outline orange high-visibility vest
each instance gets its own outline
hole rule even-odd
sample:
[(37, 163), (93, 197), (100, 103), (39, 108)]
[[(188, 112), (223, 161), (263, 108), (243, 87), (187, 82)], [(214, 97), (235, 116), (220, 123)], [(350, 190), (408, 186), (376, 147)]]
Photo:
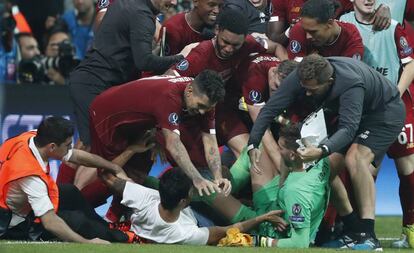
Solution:
[(10, 182), (29, 176), (37, 176), (47, 185), (49, 197), (54, 207), (54, 211), (57, 212), (59, 200), (59, 194), (57, 185), (53, 179), (49, 174), (49, 165), (48, 168), (48, 173), (45, 172), (32, 152), (29, 146), (29, 138), (36, 136), (36, 131), (29, 131), (8, 140), (0, 147), (0, 208), (10, 210), (6, 203), (7, 195)]
[(16, 5), (12, 7), (12, 14), (14, 19), (16, 23), (16, 29), (15, 33), (32, 33), (31, 29), (26, 19), (22, 13), (20, 11), (17, 5)]

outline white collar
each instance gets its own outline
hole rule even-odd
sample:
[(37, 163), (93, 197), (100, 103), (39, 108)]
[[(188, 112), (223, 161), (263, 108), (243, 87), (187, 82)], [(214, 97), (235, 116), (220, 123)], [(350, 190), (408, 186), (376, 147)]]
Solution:
[(48, 169), (47, 168), (48, 164), (47, 162), (45, 163), (42, 158), (39, 151), (34, 142), (34, 137), (31, 137), (29, 140), (29, 147), (37, 160), (41, 166), (44, 172), (47, 173), (48, 173)]

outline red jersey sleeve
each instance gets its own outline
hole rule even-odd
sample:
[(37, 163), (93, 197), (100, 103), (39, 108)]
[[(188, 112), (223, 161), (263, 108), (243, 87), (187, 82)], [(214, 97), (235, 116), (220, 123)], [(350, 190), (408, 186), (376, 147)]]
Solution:
[(301, 22), (297, 22), (290, 30), (289, 35), (289, 44), (287, 49), (288, 53), (288, 58), (292, 60), (299, 60), (305, 56), (308, 55), (307, 48), (306, 43), (307, 45), (306, 34), (301, 25)]
[(249, 105), (262, 104), (267, 100), (268, 96), (268, 81), (267, 72), (257, 63), (251, 63), (248, 70), (247, 79), (243, 83), (242, 89), (242, 93), (246, 103)]
[(204, 115), (203, 114), (202, 127), (202, 131), (211, 134), (216, 134), (215, 125), (215, 110), (213, 107), (213, 109), (209, 111)]
[(413, 48), (413, 43), (407, 36), (405, 32), (403, 27), (399, 24), (398, 24), (395, 30), (395, 40), (397, 48), (398, 54), (402, 64), (406, 64), (411, 61), (412, 61), (414, 57)]
[(364, 53), (364, 47), (363, 43), (362, 38), (358, 30), (355, 26), (355, 25), (348, 23), (342, 23), (342, 29), (346, 29), (349, 35), (347, 42), (344, 48), (344, 50), (341, 54), (341, 56), (354, 58), (359, 60), (363, 59)]
[(248, 54), (255, 53), (265, 53), (267, 50), (267, 42), (263, 39), (259, 38), (255, 38), (252, 36), (247, 34), (244, 45), (245, 43), (246, 48), (241, 49), (246, 51)]
[(287, 1), (285, 0), (272, 0), (272, 13), (269, 22), (284, 21), (287, 19)]
[(179, 129), (180, 117), (182, 110), (182, 104), (176, 100), (174, 99), (165, 99), (161, 105), (155, 106), (154, 115), (155, 118), (158, 123), (158, 127), (162, 129), (163, 128), (170, 130), (179, 134)]
[(203, 51), (201, 47), (199, 47), (203, 44), (201, 44), (196, 47), (190, 51), (186, 58), (182, 60), (173, 67), (173, 69), (176, 73), (177, 74), (181, 76), (193, 77), (197, 76), (200, 72), (204, 70), (207, 62), (208, 62), (208, 58), (206, 54), (204, 53), (203, 55)]

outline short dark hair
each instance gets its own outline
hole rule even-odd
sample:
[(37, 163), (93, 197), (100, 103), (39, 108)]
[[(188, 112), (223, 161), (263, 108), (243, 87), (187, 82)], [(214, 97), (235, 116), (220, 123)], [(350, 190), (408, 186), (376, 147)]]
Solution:
[(318, 84), (322, 84), (332, 77), (334, 71), (332, 65), (328, 61), (328, 60), (321, 56), (316, 54), (312, 54), (303, 58), (303, 59), (299, 64), (297, 68), (297, 73), (300, 80), (307, 80), (316, 79), (318, 82)]
[(43, 147), (50, 143), (54, 143), (59, 145), (66, 141), (70, 137), (74, 136), (74, 126), (72, 122), (62, 117), (56, 116), (53, 116), (46, 118), (42, 121), (38, 127), (36, 135), (34, 139), (36, 146)]
[(238, 34), (247, 35), (248, 33), (248, 21), (244, 14), (241, 12), (227, 7), (220, 11), (217, 22), (219, 30), (227, 30), (233, 33)]
[(277, 73), (283, 77), (283, 78), (287, 76), (294, 70), (295, 70), (299, 63), (297, 61), (291, 60), (284, 60), (279, 64), (277, 69)]
[(290, 150), (295, 151), (299, 148), (299, 144), (295, 141), (302, 138), (301, 137), (299, 126), (296, 124), (291, 124), (289, 125), (284, 125), (280, 127), (279, 134), (279, 138), (284, 138), (286, 146), (286, 148)]
[(189, 197), (189, 192), (192, 186), (192, 182), (188, 176), (178, 167), (174, 167), (163, 174), (160, 179), (159, 186), (159, 191), (161, 204), (164, 208), (168, 210), (172, 210), (177, 207), (180, 201), (181, 200)]
[(336, 10), (342, 6), (335, 0), (306, 0), (302, 7), (301, 13), (301, 17), (306, 17), (315, 19), (320, 23), (327, 23), (330, 19), (334, 19), (336, 16)]
[(223, 100), (225, 95), (225, 84), (223, 80), (219, 74), (215, 71), (206, 69), (208, 70), (204, 70), (197, 75), (193, 83), (194, 90), (200, 94), (205, 94), (209, 99), (210, 103), (216, 103)]

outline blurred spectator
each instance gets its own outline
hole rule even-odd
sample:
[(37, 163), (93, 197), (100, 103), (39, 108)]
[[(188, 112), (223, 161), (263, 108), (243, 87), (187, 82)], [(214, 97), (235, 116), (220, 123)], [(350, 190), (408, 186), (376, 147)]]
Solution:
[(31, 59), (36, 56), (40, 55), (40, 51), (39, 48), (38, 43), (32, 34), (28, 33), (19, 33), (16, 37), (20, 52), (21, 60), (27, 60)]
[(34, 36), (41, 46), (45, 42), (43, 37), (47, 30), (46, 25), (46, 21), (49, 16), (49, 20), (55, 18), (63, 12), (63, 0), (37, 0), (33, 1), (23, 0), (13, 0), (19, 6), (20, 10), (26, 18), (32, 30)]
[(0, 46), (0, 84), (7, 83), (16, 83), (16, 72), (17, 50), (17, 44), (14, 38), (13, 33), (16, 24), (13, 18), (11, 13), (11, 9), (12, 5), (9, 1), (0, 2), (0, 31), (1, 35)]
[[(67, 31), (65, 31), (62, 27), (58, 26), (54, 26), (49, 33), (49, 35), (46, 41), (45, 54), (46, 57), (57, 57), (59, 54), (59, 45), (64, 41), (70, 41), (70, 37)], [(53, 68), (48, 68), (46, 74), (47, 76), (53, 84), (56, 84), (61, 85), (65, 84), (65, 80), (62, 74), (57, 70)]]
[(76, 48), (76, 55), (78, 59), (83, 59), (87, 50), (91, 45), (93, 37), (93, 32), (92, 28), (94, 20), (95, 13), (94, 2), (93, 0), (73, 0), (73, 2), (75, 9), (67, 11), (62, 17), (68, 26), (73, 42)]

